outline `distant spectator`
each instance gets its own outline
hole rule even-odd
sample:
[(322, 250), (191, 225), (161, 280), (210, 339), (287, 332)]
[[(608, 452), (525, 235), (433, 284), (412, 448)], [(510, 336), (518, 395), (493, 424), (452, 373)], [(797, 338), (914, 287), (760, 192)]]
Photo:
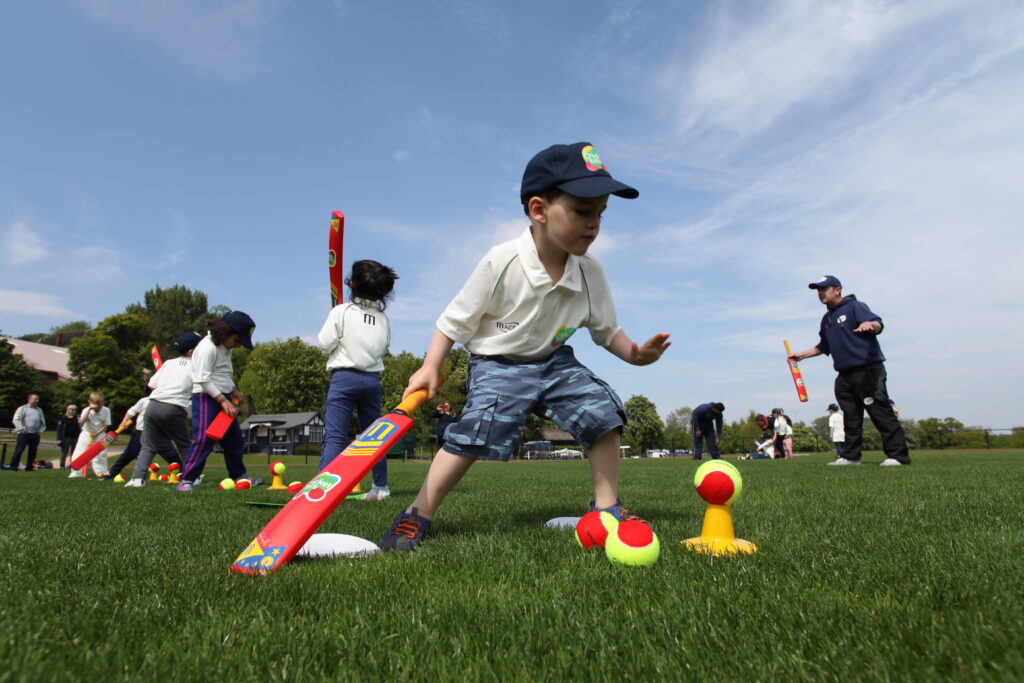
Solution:
[(60, 456), (59, 465), (60, 469), (65, 469), (68, 454), (72, 451), (81, 431), (81, 427), (78, 421), (77, 408), (74, 404), (67, 406), (64, 416), (62, 414), (58, 422), (56, 430), (56, 436), (60, 450)]
[(709, 454), (714, 459), (720, 459), (719, 447), (722, 435), (724, 404), (717, 402), (700, 404), (693, 412), (691, 422), (693, 437), (693, 460), (701, 460), (704, 444), (706, 443)]
[(435, 430), (436, 447), (440, 448), (443, 443), (445, 431), (449, 425), (457, 421), (458, 418), (454, 415), (449, 402), (444, 402), (438, 406), (434, 413), (434, 418), (438, 421)]
[(843, 458), (843, 447), (845, 440), (845, 435), (843, 418), (838, 405), (834, 403), (829, 405), (827, 409), (829, 414), (828, 426), (829, 430), (829, 438), (834, 443), (836, 450), (837, 458)]
[(45, 430), (45, 418), (42, 410), (38, 407), (39, 399), (38, 394), (29, 394), (27, 403), (16, 410), (12, 420), (17, 438), (16, 446), (12, 458), (11, 465), (7, 468), (11, 471), (18, 471), (22, 452), (28, 447), (25, 471), (33, 471), (40, 439), (40, 433)]

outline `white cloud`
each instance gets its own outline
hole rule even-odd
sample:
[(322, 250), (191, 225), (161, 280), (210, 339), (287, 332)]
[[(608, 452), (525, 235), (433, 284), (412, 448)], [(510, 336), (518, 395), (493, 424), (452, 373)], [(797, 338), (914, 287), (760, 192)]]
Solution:
[(193, 70), (227, 80), (242, 80), (252, 77), (265, 67), (268, 53), (263, 47), (264, 32), (271, 25), (280, 0), (149, 0), (142, 2), (127, 0), (76, 0), (89, 17), (98, 23), (106, 26), (126, 39), (148, 48), (154, 47), (167, 56)]
[(39, 234), (30, 227), (21, 219), (11, 224), (0, 237), (0, 251), (2, 251), (4, 261), (11, 266), (24, 266), (45, 259), (49, 253)]
[(7, 313), (38, 316), (64, 316), (71, 317), (77, 315), (62, 305), (56, 296), (48, 294), (22, 290), (0, 289), (0, 311)]

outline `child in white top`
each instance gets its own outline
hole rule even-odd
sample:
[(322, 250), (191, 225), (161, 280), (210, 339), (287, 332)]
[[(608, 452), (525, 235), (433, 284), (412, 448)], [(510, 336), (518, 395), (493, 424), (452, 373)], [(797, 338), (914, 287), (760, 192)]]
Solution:
[[(109, 430), (112, 423), (112, 417), (109, 408), (104, 405), (104, 396), (102, 392), (95, 391), (90, 393), (87, 406), (81, 413), (79, 420), (82, 430), (79, 435), (72, 457), (72, 461), (83, 452), (97, 439), (101, 438)], [(107, 472), (108, 466), (107, 449), (104, 449), (92, 459), (91, 464), (95, 475), (102, 476)], [(82, 477), (82, 472), (73, 469), (69, 474), (69, 478)]]
[(607, 511), (620, 519), (639, 519), (620, 504), (617, 493), (620, 437), (627, 415), (615, 391), (576, 360), (566, 341), (580, 328), (587, 328), (595, 342), (626, 362), (641, 366), (655, 362), (670, 345), (667, 334), (657, 334), (640, 347), (619, 327), (610, 293), (599, 263), (586, 253), (598, 234), (609, 195), (636, 199), (638, 191), (612, 178), (592, 145), (583, 142), (570, 145), (555, 145), (533, 156), (524, 173), (520, 196), (531, 226), (517, 239), (492, 248), (439, 319), (422, 368), (411, 376), (404, 395), (425, 387), (432, 398), (440, 385), (440, 366), (454, 343), (462, 343), (471, 353), (469, 395), (460, 419), (446, 429), (443, 448), (436, 455), (415, 501), (398, 516), (379, 544), (383, 550), (414, 550), (428, 529), (441, 502), (477, 459), (508, 460), (528, 415), (535, 412), (553, 420), (587, 448), (594, 490), (591, 508)]
[[(354, 262), (347, 284), (350, 290), (350, 301), (333, 307), (318, 335), (319, 345), (329, 354), (327, 368), (331, 375), (324, 411), (325, 431), (320, 464), (321, 471), (351, 443), (349, 429), (353, 410), (358, 412), (359, 432), (365, 429), (381, 415), (382, 392), (379, 374), (384, 370), (383, 358), (388, 352), (390, 341), (390, 322), (384, 312), (387, 302), (391, 300), (394, 282), (399, 278), (392, 269), (370, 259)], [(389, 496), (386, 454), (373, 468), (373, 487), (362, 500), (383, 500)]]

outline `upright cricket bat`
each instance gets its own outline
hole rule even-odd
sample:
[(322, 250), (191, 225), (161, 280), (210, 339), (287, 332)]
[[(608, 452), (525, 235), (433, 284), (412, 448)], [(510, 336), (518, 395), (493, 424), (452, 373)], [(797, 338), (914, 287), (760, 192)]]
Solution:
[(162, 363), (162, 359), (160, 355), (159, 350), (157, 345), (153, 345), (151, 351), (151, 356), (155, 369), (157, 370), (161, 367)]
[(329, 264), (330, 288), (331, 304), (332, 308), (343, 301), (343, 281), (344, 277), (343, 266), (344, 214), (340, 211), (333, 211), (330, 222), (328, 258)]
[(787, 359), (789, 366), (800, 402), (808, 402), (808, 396), (801, 372), (796, 361), (792, 359), (792, 352), (788, 340), (784, 340), (787, 355)]
[(102, 437), (93, 443), (70, 463), (70, 469), (75, 470), (82, 468), (86, 465), (103, 450), (114, 443), (122, 431), (130, 425), (132, 421), (130, 420), (115, 431), (109, 431)]
[(427, 398), (428, 390), (422, 389), (409, 395), (391, 412), (378, 418), (352, 442), (349, 446), (287, 503), (246, 548), (230, 567), (232, 572), (250, 574), (265, 574), (273, 572), (289, 562), (310, 537), (370, 470), (414, 424), (410, 416)]
[[(227, 430), (236, 419), (225, 412), (221, 410), (210, 424), (205, 431), (205, 434), (208, 438), (219, 441), (223, 438)], [(238, 405), (237, 399), (232, 399), (232, 404)]]

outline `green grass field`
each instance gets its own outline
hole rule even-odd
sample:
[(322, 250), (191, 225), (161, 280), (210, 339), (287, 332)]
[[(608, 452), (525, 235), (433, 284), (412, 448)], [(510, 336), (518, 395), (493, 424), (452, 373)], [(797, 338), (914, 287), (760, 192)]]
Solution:
[[(312, 680), (333, 679), (434, 680), (908, 680), (941, 679), (1021, 680), (1024, 676), (1024, 562), (1024, 451), (917, 453), (911, 468), (825, 467), (826, 456), (738, 463), (746, 486), (734, 509), (737, 534), (761, 546), (758, 555), (727, 559), (687, 553), (678, 542), (700, 533), (704, 505), (692, 489), (693, 460), (624, 460), (620, 491), (626, 504), (655, 524), (663, 547), (661, 561), (649, 569), (623, 569), (579, 548), (569, 532), (543, 528), (549, 517), (581, 514), (590, 497), (589, 470), (582, 462), (478, 464), (447, 500), (427, 542), (417, 553), (296, 562), (269, 578), (231, 575), (227, 567), (276, 511), (243, 504), (245, 500), (285, 500), (283, 491), (221, 492), (208, 483), (189, 495), (156, 484), (137, 491), (97, 479), (69, 480), (59, 472), (0, 473), (0, 552), (1, 681), (78, 680)], [(427, 467), (425, 463), (391, 463), (392, 498), (382, 503), (345, 502), (320, 530), (378, 539), (397, 511), (411, 500)], [(314, 466), (292, 465), (285, 481), (310, 478)], [(266, 472), (265, 456), (256, 456), (251, 472)], [(224, 477), (223, 466), (211, 465), (207, 480)]]

